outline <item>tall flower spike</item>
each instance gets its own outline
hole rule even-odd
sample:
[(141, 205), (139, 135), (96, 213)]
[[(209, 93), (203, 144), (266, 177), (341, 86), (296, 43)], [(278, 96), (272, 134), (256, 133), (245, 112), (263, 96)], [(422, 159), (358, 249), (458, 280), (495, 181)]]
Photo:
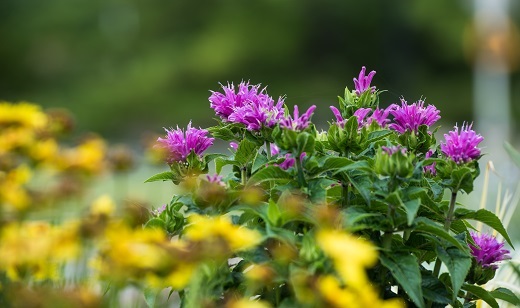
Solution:
[(371, 82), (373, 77), (376, 73), (376, 71), (372, 71), (367, 75), (369, 76), (365, 76), (366, 68), (367, 67), (363, 66), (359, 74), (358, 79), (355, 78), (353, 79), (355, 87), (355, 92), (357, 95), (361, 95), (363, 93), (368, 89), (370, 88), (373, 93), (375, 91), (375, 87), (370, 87)]
[(164, 129), (167, 133), (166, 138), (158, 138), (157, 142), (160, 147), (165, 148), (168, 152), (167, 162), (170, 164), (174, 162), (184, 162), (192, 150), (198, 155), (200, 155), (213, 144), (214, 138), (207, 138), (208, 131), (200, 128), (199, 129), (192, 127), (190, 121), (185, 132), (177, 126), (177, 130), (171, 129)]
[(471, 252), (477, 263), (484, 267), (490, 267), (496, 270), (498, 267), (496, 263), (503, 260), (510, 259), (509, 250), (503, 249), (504, 243), (502, 242), (498, 242), (494, 236), (487, 234), (479, 234), (472, 232), (471, 235), (474, 241), (479, 247), (471, 246), (470, 244)]
[(440, 112), (435, 106), (431, 105), (424, 107), (424, 101), (420, 100), (410, 105), (403, 99), (401, 99), (401, 106), (394, 104), (391, 105), (392, 109), (388, 112), (394, 116), (393, 122), (388, 127), (402, 134), (408, 131), (417, 132), (420, 125), (424, 125), (431, 126), (441, 118), (439, 114)]
[(311, 118), (316, 107), (317, 106), (313, 105), (300, 117), (298, 107), (296, 104), (294, 107), (294, 117), (288, 116), (284, 118), (280, 121), (280, 127), (290, 129), (296, 131), (301, 131), (308, 127), (310, 123), (310, 118)]
[(466, 163), (479, 158), (481, 154), (481, 150), (477, 147), (479, 143), (483, 141), (484, 138), (479, 134), (472, 130), (472, 124), (463, 124), (460, 131), (456, 125), (448, 134), (444, 134), (445, 142), (440, 142), (441, 151), (448, 157), (458, 164)]

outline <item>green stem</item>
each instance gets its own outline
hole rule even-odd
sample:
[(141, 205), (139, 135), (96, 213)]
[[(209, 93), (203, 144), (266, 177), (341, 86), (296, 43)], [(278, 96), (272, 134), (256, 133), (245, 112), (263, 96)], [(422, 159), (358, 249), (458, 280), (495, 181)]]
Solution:
[(266, 141), (265, 146), (266, 144), (266, 153), (268, 161), (272, 160), (271, 159), (271, 146), (270, 142)]
[(298, 180), (300, 187), (304, 187), (307, 186), (304, 175), (303, 171), (303, 167), (301, 162), (300, 157), (296, 157), (296, 164), (298, 176)]
[(383, 235), (383, 247), (384, 249), (389, 251), (391, 248), (393, 232), (389, 231), (385, 231)]
[[(445, 219), (444, 228), (445, 231), (449, 232), (450, 230), (456, 203), (457, 191), (452, 191), (451, 199), (450, 200), (449, 209)], [(434, 268), (433, 275), (433, 276), (437, 278), (439, 276), (440, 270), (442, 263), (442, 261), (437, 257)], [(430, 301), (427, 306), (431, 307), (432, 303)]]
[(242, 167), (241, 170), (241, 177), (242, 185), (245, 186), (246, 186), (247, 180), (247, 167)]
[(342, 207), (346, 208), (347, 207), (349, 206), (349, 195), (350, 183), (348, 182), (343, 182), (342, 180), (342, 188), (343, 186), (342, 195)]

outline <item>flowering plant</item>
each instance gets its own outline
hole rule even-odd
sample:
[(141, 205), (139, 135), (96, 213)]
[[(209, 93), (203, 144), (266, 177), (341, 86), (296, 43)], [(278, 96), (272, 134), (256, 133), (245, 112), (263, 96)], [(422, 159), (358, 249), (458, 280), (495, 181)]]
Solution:
[[(496, 298), (518, 304), (518, 298), (509, 290), (502, 288), (489, 292), (479, 286), (491, 279), (499, 261), (506, 259), (508, 251), (491, 236), (471, 234), (469, 221), (479, 221), (494, 229), (513, 247), (509, 237), (497, 215), (484, 209), (470, 210), (455, 202), (459, 194), (472, 192), (474, 179), (479, 175), (480, 143), (483, 139), (468, 123), (450, 132), (438, 144), (433, 126), (440, 118), (440, 111), (421, 100), (410, 104), (401, 98), (401, 105), (393, 104), (386, 108), (379, 107), (381, 91), (371, 84), (375, 71), (366, 75), (364, 66), (358, 78), (354, 78), (355, 90), (346, 89), (337, 106), (330, 107), (335, 118), (326, 131), (319, 131), (311, 120), (316, 105), (300, 116), (296, 105), (292, 116), (282, 97), (276, 103), (261, 86), (242, 82), (236, 91), (233, 85), (222, 86), (223, 93), (212, 91), (209, 101), (219, 119), (217, 125), (207, 129), (213, 137), (230, 143), (230, 155), (201, 153), (214, 141), (198, 131), (199, 140), (189, 148), (197, 160), (183, 160), (185, 172), (178, 173), (177, 161), (171, 159), (179, 147), (186, 147), (183, 139), (169, 136), (158, 141), (167, 146), (171, 170), (151, 177), (148, 181), (169, 180), (181, 184), (181, 192), (175, 195), (162, 211), (148, 221), (146, 227), (163, 229), (174, 242), (183, 242), (188, 252), (196, 256), (190, 276), (175, 287), (185, 307), (197, 307), (210, 303), (222, 304), (247, 303), (260, 306), (307, 307), (327, 306), (338, 307), (443, 307), (448, 304), (463, 308), (480, 299), (497, 308)], [(210, 162), (214, 162), (216, 175), (199, 176), (208, 172)], [(445, 192), (449, 192), (449, 200), (442, 199)], [(442, 263), (447, 269), (441, 273)]]

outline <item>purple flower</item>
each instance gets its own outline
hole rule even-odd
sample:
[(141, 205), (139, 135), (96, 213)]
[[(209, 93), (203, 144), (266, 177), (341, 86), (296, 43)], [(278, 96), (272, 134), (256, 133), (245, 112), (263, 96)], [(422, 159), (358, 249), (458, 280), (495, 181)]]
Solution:
[(390, 111), (394, 110), (395, 107), (392, 105), (385, 109), (381, 109), (377, 108), (373, 111), (372, 115), (368, 118), (367, 123), (369, 126), (373, 121), (377, 122), (380, 127), (383, 128), (387, 126), (390, 121), (388, 118)]
[(310, 118), (311, 118), (316, 107), (317, 106), (313, 105), (300, 117), (298, 107), (296, 104), (294, 107), (294, 118), (290, 115), (280, 120), (280, 127), (290, 129), (296, 131), (301, 131), (308, 127), (310, 123)]
[(389, 146), (391, 147), (382, 146), (383, 153), (385, 153), (389, 155), (392, 155), (398, 152), (400, 152), (404, 155), (406, 155), (407, 151), (407, 149), (406, 148), (401, 146), (402, 145), (398, 145), (396, 146)]
[(230, 142), (229, 145), (233, 150), (237, 150), (238, 148), (238, 143), (234, 142)]
[(460, 133), (457, 126), (455, 126), (453, 131), (451, 131), (447, 134), (444, 134), (445, 142), (440, 144), (441, 150), (444, 154), (458, 164), (466, 163), (479, 158), (481, 151), (477, 146), (484, 138), (471, 129), (472, 125), (463, 124)]
[(285, 159), (279, 166), (281, 169), (286, 170), (294, 166), (296, 161), (292, 156), (291, 158), (291, 153), (290, 155), (289, 153), (285, 155)]
[(213, 144), (214, 138), (207, 138), (208, 131), (203, 129), (191, 127), (191, 123), (190, 121), (185, 132), (178, 127), (175, 131), (172, 127), (170, 130), (166, 129), (167, 134), (166, 138), (158, 138), (157, 142), (160, 147), (165, 148), (168, 152), (167, 160), (169, 164), (176, 162), (180, 162), (185, 161), (188, 155), (193, 151), (198, 155), (200, 155)]
[(509, 252), (509, 250), (503, 249), (504, 243), (502, 242), (498, 242), (494, 236), (487, 234), (478, 234), (471, 231), (471, 235), (474, 241), (479, 247), (471, 246), (470, 244), (471, 252), (477, 263), (484, 267), (490, 267), (496, 270), (498, 267), (496, 263), (503, 260), (510, 259)]
[[(436, 164), (435, 162), (430, 165), (426, 166), (423, 167), (424, 172), (426, 173), (430, 172), (429, 173), (434, 176), (436, 175)], [(426, 159), (432, 157), (434, 151), (430, 149), (426, 154), (425, 157)]]
[(355, 92), (358, 96), (360, 95), (367, 90), (371, 88), (372, 93), (373, 92), (375, 91), (375, 87), (370, 87), (371, 82), (373, 77), (376, 73), (375, 71), (371, 71), (368, 76), (365, 76), (366, 69), (364, 65), (359, 74), (359, 75), (358, 79), (355, 78), (353, 79), (355, 87)]
[(206, 175), (206, 180), (210, 183), (212, 183), (217, 184), (221, 186), (225, 186), (225, 183), (222, 181), (223, 177), (217, 174), (215, 174), (211, 176), (210, 175)]
[(275, 155), (279, 154), (280, 150), (276, 144), (272, 143), (270, 145), (270, 152), (271, 156), (275, 156)]
[(425, 125), (430, 126), (440, 119), (439, 110), (437, 110), (435, 106), (431, 105), (424, 107), (424, 101), (420, 100), (410, 105), (403, 99), (401, 99), (401, 107), (393, 103), (392, 108), (389, 112), (394, 116), (393, 122), (388, 127), (402, 134), (408, 131), (417, 132), (420, 125)]
[[(358, 123), (358, 128), (371, 125), (372, 122), (377, 122), (379, 126), (383, 128), (387, 126), (388, 122), (391, 122), (388, 118), (389, 114), (394, 108), (393, 106), (389, 106), (387, 109), (382, 109), (376, 108), (373, 112), (371, 108), (361, 108), (355, 111), (353, 115), (356, 116)], [(336, 121), (339, 126), (344, 127), (346, 120), (342, 116), (340, 111), (334, 106), (329, 106), (336, 118)]]
[(221, 85), (224, 93), (213, 92), (209, 98), (211, 108), (215, 110), (216, 114), (224, 121), (244, 124), (248, 130), (252, 131), (259, 130), (264, 126), (268, 127), (272, 127), (280, 121), (283, 117), (284, 112), (283, 107), (284, 100), (281, 96), (276, 103), (266, 92), (265, 89), (260, 90), (260, 85), (249, 85), (249, 83), (241, 82), (238, 87), (237, 93), (233, 84), (226, 86)]
[(353, 115), (356, 116), (358, 124), (358, 128), (360, 128), (367, 124), (367, 122), (365, 119), (370, 112), (372, 112), (372, 109), (370, 108), (359, 108), (359, 109), (355, 111)]
[(165, 204), (155, 210), (151, 212), (155, 215), (158, 216), (166, 210), (167, 205)]

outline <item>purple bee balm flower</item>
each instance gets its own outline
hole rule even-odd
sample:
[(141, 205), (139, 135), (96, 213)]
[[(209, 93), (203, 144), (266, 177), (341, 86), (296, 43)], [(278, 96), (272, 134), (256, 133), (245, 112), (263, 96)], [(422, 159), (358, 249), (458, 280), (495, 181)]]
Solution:
[(444, 134), (445, 142), (440, 142), (441, 151), (448, 157), (458, 164), (466, 163), (479, 158), (481, 151), (477, 146), (484, 138), (471, 129), (472, 125), (463, 124), (460, 133), (457, 126), (455, 126), (453, 131), (451, 131), (447, 134)]
[(241, 82), (238, 87), (238, 93), (235, 89), (234, 85), (222, 86), (224, 93), (217, 92), (213, 92), (209, 98), (211, 108), (215, 110), (216, 114), (224, 121), (244, 124), (249, 131), (260, 130), (263, 126), (272, 127), (283, 118), (283, 106), (284, 100), (281, 96), (276, 103), (266, 92), (266, 88), (260, 89), (260, 85), (249, 85), (249, 83)]
[(369, 126), (373, 121), (377, 122), (380, 127), (383, 128), (387, 126), (390, 121), (390, 119), (388, 119), (389, 114), (394, 108), (394, 106), (389, 106), (388, 108), (384, 109), (382, 109), (376, 108), (370, 117), (368, 118), (367, 123)]
[(211, 183), (217, 184), (221, 186), (225, 186), (225, 183), (222, 181), (223, 177), (217, 174), (215, 174), (211, 176), (210, 175), (206, 175), (206, 180)]
[(502, 242), (498, 242), (494, 236), (487, 234), (478, 234), (471, 231), (471, 235), (474, 241), (479, 247), (471, 246), (470, 244), (471, 252), (477, 263), (484, 267), (490, 267), (496, 270), (498, 267), (496, 263), (503, 260), (510, 259), (509, 250), (503, 249), (504, 243)]
[(289, 153), (285, 155), (285, 159), (279, 166), (281, 169), (286, 170), (294, 166), (296, 161), (292, 156), (291, 158), (291, 153), (290, 155)]
[(296, 131), (301, 131), (308, 127), (310, 123), (310, 118), (311, 118), (316, 107), (317, 106), (313, 105), (300, 117), (298, 107), (296, 104), (294, 107), (294, 118), (290, 115), (284, 118), (280, 122), (281, 127)]
[(399, 145), (395, 146), (391, 146), (389, 147), (383, 146), (380, 148), (384, 151), (382, 152), (385, 153), (389, 155), (392, 155), (398, 152), (400, 152), (404, 155), (406, 155), (407, 151), (407, 149), (406, 148)]
[(233, 150), (237, 150), (238, 148), (238, 143), (234, 142), (230, 142), (229, 145)]
[(366, 125), (367, 123), (367, 121), (365, 119), (370, 112), (372, 112), (372, 109), (370, 108), (361, 108), (357, 110), (356, 110), (353, 115), (356, 116), (358, 124), (358, 128), (360, 128)]
[(336, 121), (339, 126), (344, 127), (345, 121), (345, 120), (342, 116), (340, 111), (335, 107), (334, 106), (330, 106), (331, 111), (332, 111), (336, 118)]
[(152, 211), (152, 213), (156, 215), (157, 216), (158, 216), (163, 212), (166, 210), (167, 205), (165, 204), (163, 205), (155, 210), (156, 211)]
[(271, 156), (275, 156), (275, 155), (279, 154), (280, 150), (276, 144), (272, 143), (270, 145), (270, 152)]
[(362, 94), (364, 92), (369, 89), (373, 92), (375, 91), (375, 87), (370, 87), (371, 82), (373, 77), (376, 73), (375, 71), (371, 71), (368, 75), (369, 76), (365, 76), (366, 69), (364, 65), (359, 74), (359, 75), (358, 79), (355, 78), (353, 79), (355, 87), (355, 92), (358, 96)]
[[(430, 172), (429, 173), (434, 176), (436, 175), (436, 163), (434, 162), (433, 164), (426, 166), (423, 167), (424, 172), (426, 173)], [(426, 152), (425, 158), (429, 158), (433, 156), (434, 151), (430, 149), (427, 153)]]
[(177, 126), (177, 130), (171, 129), (165, 129), (167, 133), (166, 138), (158, 138), (158, 146), (165, 148), (168, 152), (167, 160), (169, 164), (176, 162), (180, 162), (185, 161), (189, 154), (193, 151), (198, 155), (200, 155), (213, 144), (214, 138), (207, 138), (208, 131), (203, 129), (191, 127), (191, 123), (190, 121), (185, 132)]
[(393, 103), (392, 108), (389, 112), (394, 116), (393, 124), (392, 122), (388, 127), (402, 134), (408, 131), (417, 132), (420, 125), (425, 125), (430, 126), (432, 125), (441, 118), (439, 114), (440, 112), (435, 106), (431, 105), (424, 107), (424, 101), (420, 100), (410, 105), (403, 99), (401, 99), (401, 107)]

